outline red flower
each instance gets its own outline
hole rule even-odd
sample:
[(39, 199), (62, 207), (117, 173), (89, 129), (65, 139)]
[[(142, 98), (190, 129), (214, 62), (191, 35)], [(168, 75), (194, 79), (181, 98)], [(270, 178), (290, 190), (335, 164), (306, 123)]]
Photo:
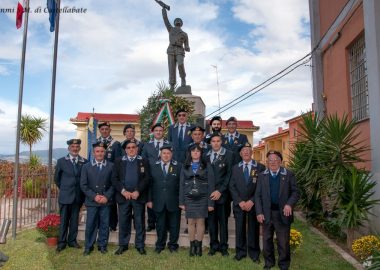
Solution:
[(60, 216), (56, 214), (50, 214), (46, 216), (37, 223), (37, 230), (43, 234), (47, 237), (57, 237), (59, 233), (60, 220)]

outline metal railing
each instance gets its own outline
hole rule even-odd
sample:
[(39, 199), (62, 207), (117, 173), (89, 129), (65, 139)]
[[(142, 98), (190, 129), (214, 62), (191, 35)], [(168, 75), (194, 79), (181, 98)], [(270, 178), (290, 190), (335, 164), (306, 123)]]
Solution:
[[(51, 204), (51, 212), (58, 212), (58, 189), (53, 182), (51, 186), (51, 195), (48, 199), (48, 168), (40, 165), (38, 168), (32, 169), (25, 165), (20, 165), (20, 173), (18, 178), (17, 205), (17, 229), (33, 226), (41, 219), (48, 214), (47, 202), (50, 200)], [(4, 162), (0, 164), (0, 224), (6, 219), (12, 220), (13, 214), (13, 210), (14, 194), (13, 190), (14, 176), (14, 164)]]

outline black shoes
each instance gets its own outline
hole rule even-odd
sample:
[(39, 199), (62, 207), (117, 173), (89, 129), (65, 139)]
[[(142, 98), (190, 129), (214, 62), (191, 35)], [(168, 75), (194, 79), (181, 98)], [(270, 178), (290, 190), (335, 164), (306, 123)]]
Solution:
[(128, 246), (121, 246), (115, 251), (115, 255), (120, 255), (126, 251), (128, 250)]
[(229, 252), (226, 250), (222, 250), (220, 251), (222, 255), (222, 256), (226, 257), (224, 256), (229, 256)]
[(155, 230), (155, 226), (153, 225), (148, 225), (147, 229), (146, 230), (147, 232), (151, 232), (151, 231)]
[(195, 241), (190, 241), (190, 245), (189, 256), (192, 257), (196, 255), (196, 249), (195, 242), (197, 241), (193, 240)]
[(101, 247), (97, 249), (103, 254), (107, 253), (108, 251), (106, 247)]
[(58, 253), (65, 249), (67, 247), (65, 246), (57, 246), (56, 251)]
[(237, 253), (234, 257), (234, 260), (239, 261), (246, 257), (247, 256), (241, 255), (237, 255)]
[(178, 252), (178, 248), (174, 248), (170, 247), (169, 248), (170, 253)]
[(198, 241), (196, 240), (194, 241), (195, 243), (195, 255), (198, 256), (202, 256), (202, 241)]
[(257, 264), (260, 264), (260, 259), (258, 258), (256, 259), (252, 259), (253, 262)]
[(140, 255), (146, 255), (146, 252), (144, 248), (137, 248), (137, 252), (138, 251)]
[(212, 248), (211, 247), (208, 253), (209, 256), (214, 256), (216, 253), (216, 249)]
[(73, 242), (75, 243), (68, 244), (69, 247), (74, 248), (80, 249), (81, 247), (77, 242)]
[(161, 253), (163, 249), (157, 248), (155, 248), (155, 252), (158, 254), (160, 254)]

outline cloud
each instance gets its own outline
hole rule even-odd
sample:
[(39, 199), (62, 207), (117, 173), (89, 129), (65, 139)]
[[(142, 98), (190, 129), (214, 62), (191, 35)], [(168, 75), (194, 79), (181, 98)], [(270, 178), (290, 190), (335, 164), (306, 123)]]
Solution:
[(0, 114), (5, 114), (5, 113), (1, 108), (0, 110)]
[(295, 110), (290, 110), (288, 111), (280, 112), (274, 115), (273, 118), (290, 118), (294, 116), (295, 116), (296, 112)]
[[(156, 90), (157, 82), (168, 80), (166, 49), (168, 45), (168, 34), (162, 20), (160, 7), (153, 1), (116, 0), (112, 1), (64, 0), (61, 6), (72, 6), (88, 8), (86, 14), (61, 14), (57, 72), (56, 103), (57, 132), (72, 136), (75, 126), (68, 121), (80, 111), (93, 111), (107, 113), (134, 113), (143, 106), (152, 92)], [(256, 1), (244, 0), (222, 1), (178, 0), (166, 2), (171, 6), (169, 17), (171, 23), (176, 16), (184, 20), (183, 28), (189, 35), (191, 52), (186, 54), (185, 63), (188, 84), (192, 87), (193, 94), (201, 96), (207, 107), (207, 115), (218, 107), (216, 76), (215, 69), (210, 65), (218, 65), (220, 104), (225, 105), (233, 99), (251, 89), (310, 51), (310, 42), (307, 35), (308, 9), (306, 0), (278, 0)], [(275, 131), (291, 108), (296, 114), (311, 108), (312, 98), (310, 68), (302, 66), (289, 75), (222, 114), (223, 119), (235, 114), (238, 119), (251, 120), (262, 128), (254, 137), (258, 138)], [(52, 58), (53, 34), (49, 32), (48, 15), (43, 13), (31, 13), (30, 17), (25, 88), (25, 103), (48, 118)], [(6, 78), (19, 75), (19, 61), (23, 31), (15, 31), (13, 14), (6, 23), (13, 26), (5, 28), (0, 38), (0, 58), (11, 64), (6, 69), (9, 75), (3, 78), (0, 66), (0, 84)], [(247, 35), (241, 36), (244, 46), (227, 44), (226, 37), (228, 33), (237, 30), (228, 26), (212, 27), (225, 20), (221, 11), (226, 2), (232, 5), (233, 19), (247, 26)], [(32, 1), (32, 8), (45, 5), (45, 1)], [(12, 114), (6, 109), (9, 119), (16, 119), (14, 107)], [(15, 5), (11, 0), (3, 0), (10, 5)], [(18, 89), (18, 85), (14, 84), (13, 88)]]

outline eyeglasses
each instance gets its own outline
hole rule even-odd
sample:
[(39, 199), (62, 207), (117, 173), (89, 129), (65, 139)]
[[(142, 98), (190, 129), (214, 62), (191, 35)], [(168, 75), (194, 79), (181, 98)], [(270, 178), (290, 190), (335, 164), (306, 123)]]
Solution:
[(177, 115), (180, 117), (186, 117), (186, 114), (183, 113), (182, 115), (181, 113)]
[(274, 159), (268, 159), (268, 162), (276, 162), (281, 160), (278, 158)]
[(135, 146), (130, 146), (128, 147), (127, 145), (126, 149), (135, 149), (137, 147)]

